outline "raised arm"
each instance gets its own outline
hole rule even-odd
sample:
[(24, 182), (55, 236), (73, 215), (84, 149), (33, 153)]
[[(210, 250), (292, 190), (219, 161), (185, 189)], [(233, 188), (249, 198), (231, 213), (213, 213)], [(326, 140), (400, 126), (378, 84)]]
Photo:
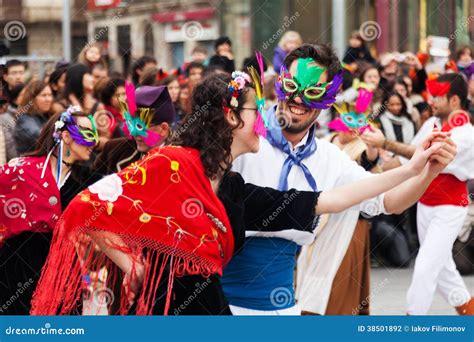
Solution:
[(405, 144), (395, 141), (390, 140), (385, 138), (384, 134), (378, 129), (372, 129), (372, 131), (367, 130), (361, 136), (362, 140), (367, 144), (370, 145), (387, 150), (397, 155), (410, 159), (413, 155), (415, 153), (416, 147), (412, 145)]
[[(386, 172), (349, 184), (324, 192), (320, 195), (316, 211), (317, 214), (340, 212), (366, 200), (394, 188), (398, 191), (406, 189), (406, 185), (401, 189), (396, 187), (411, 178), (421, 173), (424, 169), (429, 159), (435, 157), (440, 158), (439, 153), (444, 157), (443, 143), (438, 140), (447, 138), (447, 134), (439, 132), (434, 132), (417, 148), (415, 154), (408, 164)], [(416, 196), (420, 197), (422, 187), (417, 187), (415, 191), (411, 191), (409, 200)], [(397, 196), (397, 200), (400, 201), (400, 196)]]

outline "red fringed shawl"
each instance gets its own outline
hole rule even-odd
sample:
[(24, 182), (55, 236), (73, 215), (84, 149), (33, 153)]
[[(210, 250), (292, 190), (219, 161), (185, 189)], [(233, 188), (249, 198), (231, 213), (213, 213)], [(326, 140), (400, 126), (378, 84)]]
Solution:
[[(138, 314), (151, 314), (161, 276), (167, 263), (170, 267), (165, 315), (169, 307), (174, 276), (222, 274), (223, 267), (231, 258), (233, 251), (233, 236), (225, 208), (213, 191), (210, 181), (206, 176), (197, 150), (178, 147), (160, 147), (153, 150), (142, 160), (129, 166), (117, 174), (107, 176), (79, 194), (68, 206), (56, 227), (50, 253), (32, 302), (32, 314), (41, 315), (67, 314), (74, 310), (81, 295), (81, 277), (92, 271), (97, 272), (105, 267), (112, 283), (116, 280), (118, 268), (112, 266), (112, 261), (96, 248), (97, 237), (102, 238), (109, 247), (124, 252), (134, 260), (142, 260), (144, 267), (144, 275), (139, 296), (136, 300)], [(125, 315), (130, 305), (126, 297), (127, 289), (122, 286), (120, 312)]]
[(46, 157), (23, 157), (13, 159), (7, 164), (0, 167), (0, 202), (1, 206), (0, 215), (0, 246), (4, 240), (26, 231), (41, 232), (52, 232), (53, 229), (61, 213), (60, 193), (53, 176), (49, 164), (46, 169), (42, 179), (41, 176)]

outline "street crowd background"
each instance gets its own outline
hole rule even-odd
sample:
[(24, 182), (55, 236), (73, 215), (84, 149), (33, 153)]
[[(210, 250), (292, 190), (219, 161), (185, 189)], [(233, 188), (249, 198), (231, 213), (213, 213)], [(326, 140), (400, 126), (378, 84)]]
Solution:
[[(266, 108), (277, 103), (273, 86), (286, 54), (306, 42), (325, 41), (339, 49), (344, 75), (340, 96), (350, 100), (354, 95), (356, 82), (371, 84), (375, 87), (372, 109), (374, 121), (382, 133), (393, 132), (394, 127), (388, 127), (384, 117), (398, 117), (400, 126), (413, 128), (411, 135), (395, 135), (393, 139), (408, 144), (422, 124), (432, 116), (426, 81), (444, 73), (461, 73), (469, 84), (469, 112), (474, 118), (473, 1), (412, 1), (405, 7), (406, 1), (381, 1), (345, 1), (342, 6), (336, 1), (297, 2), (291, 6), (283, 1), (250, 3), (243, 1), (233, 5), (226, 1), (218, 2), (168, 1), (159, 2), (129, 1), (111, 1), (105, 7), (92, 1), (72, 3), (71, 56), (58, 57), (64, 45), (58, 38), (47, 34), (52, 27), (59, 28), (60, 2), (52, 1), (50, 11), (53, 19), (49, 25), (37, 18), (30, 22), (11, 17), (17, 5), (12, 0), (3, 10), (4, 39), (1, 48), (0, 129), (0, 165), (33, 151), (41, 130), (50, 117), (65, 110), (69, 105), (79, 105), (83, 112), (94, 115), (100, 135), (100, 143), (93, 152), (97, 156), (107, 141), (124, 135), (121, 129), (123, 122), (117, 96), (125, 94), (125, 82), (129, 81), (137, 87), (163, 85), (167, 87), (177, 114), (173, 127), (187, 115), (192, 114), (191, 95), (194, 87), (207, 75), (213, 73), (231, 73), (257, 64), (253, 51), (262, 51), (265, 58)], [(411, 267), (419, 245), (416, 226), (416, 206), (399, 215), (386, 215), (370, 218), (371, 267), (379, 266), (402, 268)], [(458, 270), (464, 275), (474, 274), (474, 208), (471, 204), (465, 224), (454, 246), (453, 255)], [(393, 157), (376, 138), (363, 141), (369, 149), (378, 149), (380, 156), (372, 168), (378, 172), (390, 169)], [(330, 109), (322, 112), (318, 120), (317, 136), (329, 139), (333, 133), (326, 124), (337, 117), (337, 111)], [(340, 32), (326, 21), (326, 27), (315, 19), (329, 12), (341, 21)], [(154, 9), (151, 22), (133, 23), (134, 15), (142, 15), (150, 8)], [(34, 4), (26, 1), (22, 2), (21, 12), (24, 18), (33, 17)], [(403, 26), (404, 21), (418, 16), (417, 25)], [(388, 4), (389, 17), (382, 19), (384, 4)], [(469, 194), (474, 197), (474, 181), (469, 181)], [(171, 3), (166, 10), (160, 11), (161, 3)], [(359, 137), (352, 136), (339, 143), (344, 144)], [(361, 22), (362, 14), (375, 19)], [(407, 10), (412, 17), (402, 18)], [(45, 14), (46, 2), (40, 2)], [(310, 33), (311, 24), (318, 33)], [(88, 39), (84, 44), (84, 28)], [(345, 46), (342, 50), (340, 35)], [(276, 28), (268, 33), (268, 27)]]

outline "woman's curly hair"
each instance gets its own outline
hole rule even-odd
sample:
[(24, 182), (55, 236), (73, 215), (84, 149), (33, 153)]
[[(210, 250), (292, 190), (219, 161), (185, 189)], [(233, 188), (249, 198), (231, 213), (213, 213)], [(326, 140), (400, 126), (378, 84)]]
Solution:
[[(195, 87), (192, 94), (192, 106), (193, 110), (190, 114), (186, 115), (174, 132), (170, 142), (175, 145), (195, 148), (199, 150), (201, 155), (201, 160), (205, 170), (206, 176), (213, 179), (220, 174), (230, 169), (232, 163), (231, 146), (233, 139), (232, 133), (234, 129), (242, 127), (244, 123), (240, 116), (241, 108), (246, 101), (249, 89), (254, 89), (253, 84), (247, 84), (238, 97), (238, 106), (234, 107), (230, 105), (231, 95), (228, 85), (232, 78), (227, 74), (212, 74), (203, 79), (202, 82)], [(238, 123), (235, 127), (231, 126), (225, 117), (224, 112), (224, 105), (230, 108), (235, 112)]]

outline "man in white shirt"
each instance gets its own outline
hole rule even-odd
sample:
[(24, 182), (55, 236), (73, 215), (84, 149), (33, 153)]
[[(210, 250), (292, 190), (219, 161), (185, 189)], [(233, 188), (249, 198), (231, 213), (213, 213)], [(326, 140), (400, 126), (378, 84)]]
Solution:
[[(321, 110), (331, 107), (341, 81), (340, 62), (332, 49), (325, 45), (312, 45), (306, 44), (288, 54), (285, 60), (276, 89), (279, 100), (278, 105), (268, 110), (267, 116), (273, 124), (266, 139), (261, 138), (259, 153), (244, 155), (235, 161), (234, 170), (241, 173), (246, 182), (282, 190), (289, 189), (322, 191), (371, 176), (337, 147), (326, 141), (317, 139), (314, 134), (314, 124)], [(299, 246), (311, 243), (314, 239), (315, 221), (312, 226), (297, 230), (292, 228), (274, 233), (266, 233), (247, 231), (245, 246), (231, 261), (224, 271), (222, 284), (233, 314), (252, 315), (298, 315), (302, 312), (295, 302), (293, 276), (296, 254)], [(449, 140), (445, 140), (442, 149), (427, 166), (421, 175), (413, 178), (386, 193), (365, 202), (350, 212), (352, 216), (361, 210), (371, 215), (400, 212), (413, 204), (437, 175), (454, 157), (455, 152)], [(332, 278), (323, 274), (306, 274), (301, 279), (311, 279), (300, 291), (300, 299), (310, 292), (324, 291), (331, 288)], [(333, 277), (344, 255), (347, 244), (332, 250), (322, 249), (321, 263), (328, 262)], [(331, 231), (344, 231), (344, 227), (337, 226), (338, 215), (333, 215), (325, 230)], [(345, 234), (352, 235), (353, 229)]]
[[(468, 210), (467, 180), (474, 179), (474, 132), (467, 109), (468, 105), (467, 94), (468, 85), (463, 75), (452, 73), (442, 75), (436, 80), (431, 80), (427, 82), (429, 92), (431, 96), (430, 104), (433, 110), (433, 116), (424, 123), (410, 145), (403, 144), (388, 140), (379, 131), (367, 132), (363, 137), (367, 142), (387, 149), (405, 158), (400, 158), (401, 163), (407, 162), (414, 152), (414, 146), (424, 139), (436, 128), (451, 133), (451, 137), (457, 146), (457, 154), (455, 158), (430, 185), (417, 204), (417, 225), (420, 247), (415, 264), (412, 282), (407, 294), (408, 308), (408, 315), (424, 315), (428, 313), (435, 291), (438, 290), (448, 303), (455, 307), (459, 315), (474, 315), (474, 302), (454, 263), (452, 252), (453, 245), (461, 229)], [(440, 120), (442, 126), (437, 126)]]

